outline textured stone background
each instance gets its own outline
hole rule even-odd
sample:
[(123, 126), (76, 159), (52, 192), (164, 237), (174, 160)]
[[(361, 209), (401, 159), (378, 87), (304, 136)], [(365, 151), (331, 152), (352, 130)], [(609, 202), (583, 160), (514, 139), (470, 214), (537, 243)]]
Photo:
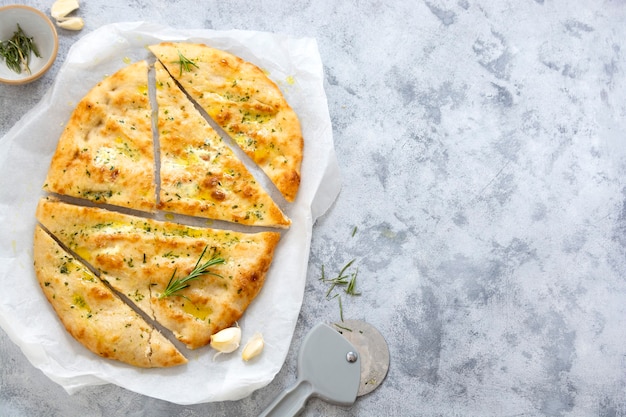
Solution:
[[(319, 281), (321, 265), (330, 273), (354, 258), (361, 297), (342, 297), (344, 318), (364, 318), (383, 331), (391, 347), (391, 367), (384, 385), (346, 410), (312, 399), (303, 416), (626, 416), (626, 407), (626, 27), (625, 1), (542, 0), (374, 1), (147, 1), (111, 2), (84, 0), (79, 13), (87, 21), (83, 33), (60, 32), (60, 57), (46, 78), (24, 87), (0, 86), (0, 136), (4, 133), (47, 92), (72, 42), (101, 25), (123, 20), (149, 20), (177, 27), (263, 30), (317, 39), (326, 73), (325, 84), (344, 187), (334, 207), (315, 225), (305, 298), (291, 351), (281, 372), (271, 384), (239, 402), (179, 406), (144, 397), (110, 385), (87, 388), (71, 397), (31, 366), (5, 333), (0, 330), (0, 416), (255, 416), (276, 395), (295, 381), (298, 342), (316, 322), (338, 320), (338, 302), (324, 298), (328, 287)], [(29, 1), (31, 5), (47, 11), (52, 1)]]

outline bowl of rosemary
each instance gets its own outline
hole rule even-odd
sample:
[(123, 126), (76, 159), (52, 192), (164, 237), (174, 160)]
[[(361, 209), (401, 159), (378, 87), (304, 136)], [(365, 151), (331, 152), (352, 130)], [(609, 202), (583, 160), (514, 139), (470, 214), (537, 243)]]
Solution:
[(0, 83), (13, 84), (24, 84), (35, 80), (42, 76), (52, 65), (56, 58), (58, 50), (58, 38), (56, 30), (50, 19), (40, 11), (31, 7), (23, 5), (0, 6)]

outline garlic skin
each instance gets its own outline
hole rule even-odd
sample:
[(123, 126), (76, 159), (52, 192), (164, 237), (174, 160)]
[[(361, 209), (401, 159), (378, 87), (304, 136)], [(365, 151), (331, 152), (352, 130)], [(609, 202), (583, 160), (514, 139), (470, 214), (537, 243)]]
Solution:
[(71, 30), (81, 30), (84, 26), (84, 22), (82, 18), (78, 17), (70, 17), (72, 18), (67, 18), (57, 21), (57, 25), (62, 28), (64, 29)]
[(257, 332), (253, 336), (247, 343), (244, 348), (242, 352), (242, 359), (247, 362), (257, 356), (263, 351), (264, 347), (264, 342), (262, 334)]
[(56, 0), (51, 7), (51, 15), (54, 19), (59, 20), (65, 18), (69, 14), (75, 10), (79, 8), (79, 4), (77, 0)]
[(241, 339), (241, 329), (238, 327), (231, 327), (222, 330), (216, 333), (211, 337), (210, 346), (214, 349), (221, 353), (230, 353), (234, 351), (239, 347)]

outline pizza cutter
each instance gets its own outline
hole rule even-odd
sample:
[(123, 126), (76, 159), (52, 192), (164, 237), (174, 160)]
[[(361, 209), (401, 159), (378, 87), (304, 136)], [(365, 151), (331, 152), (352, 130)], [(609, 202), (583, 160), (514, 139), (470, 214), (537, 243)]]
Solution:
[(317, 397), (327, 402), (341, 406), (351, 406), (355, 401), (357, 396), (365, 395), (379, 386), (385, 378), (389, 365), (389, 351), (386, 341), (376, 328), (363, 321), (355, 320), (348, 320), (332, 325), (321, 323), (317, 325), (305, 336), (299, 352), (298, 361), (298, 377), (294, 385), (280, 394), (259, 416), (262, 417), (295, 416), (303, 410), (308, 399), (312, 397)]

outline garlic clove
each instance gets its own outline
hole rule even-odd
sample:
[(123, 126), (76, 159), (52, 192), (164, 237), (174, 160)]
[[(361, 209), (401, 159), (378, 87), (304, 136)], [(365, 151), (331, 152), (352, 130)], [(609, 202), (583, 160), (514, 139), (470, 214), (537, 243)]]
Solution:
[(73, 11), (79, 8), (79, 2), (76, 0), (56, 0), (51, 7), (51, 15), (53, 18), (58, 20), (63, 18)]
[(210, 346), (214, 349), (221, 353), (230, 353), (234, 351), (239, 347), (241, 339), (241, 329), (238, 327), (231, 327), (222, 330), (216, 333), (211, 337)]
[(68, 18), (58, 21), (57, 20), (57, 25), (62, 28), (64, 29), (71, 30), (81, 30), (84, 26), (84, 22), (82, 18), (78, 17), (71, 17), (73, 18)]
[(247, 343), (244, 348), (242, 352), (242, 358), (244, 361), (248, 361), (259, 355), (263, 350), (264, 346), (264, 342), (262, 334), (257, 332), (253, 336)]

